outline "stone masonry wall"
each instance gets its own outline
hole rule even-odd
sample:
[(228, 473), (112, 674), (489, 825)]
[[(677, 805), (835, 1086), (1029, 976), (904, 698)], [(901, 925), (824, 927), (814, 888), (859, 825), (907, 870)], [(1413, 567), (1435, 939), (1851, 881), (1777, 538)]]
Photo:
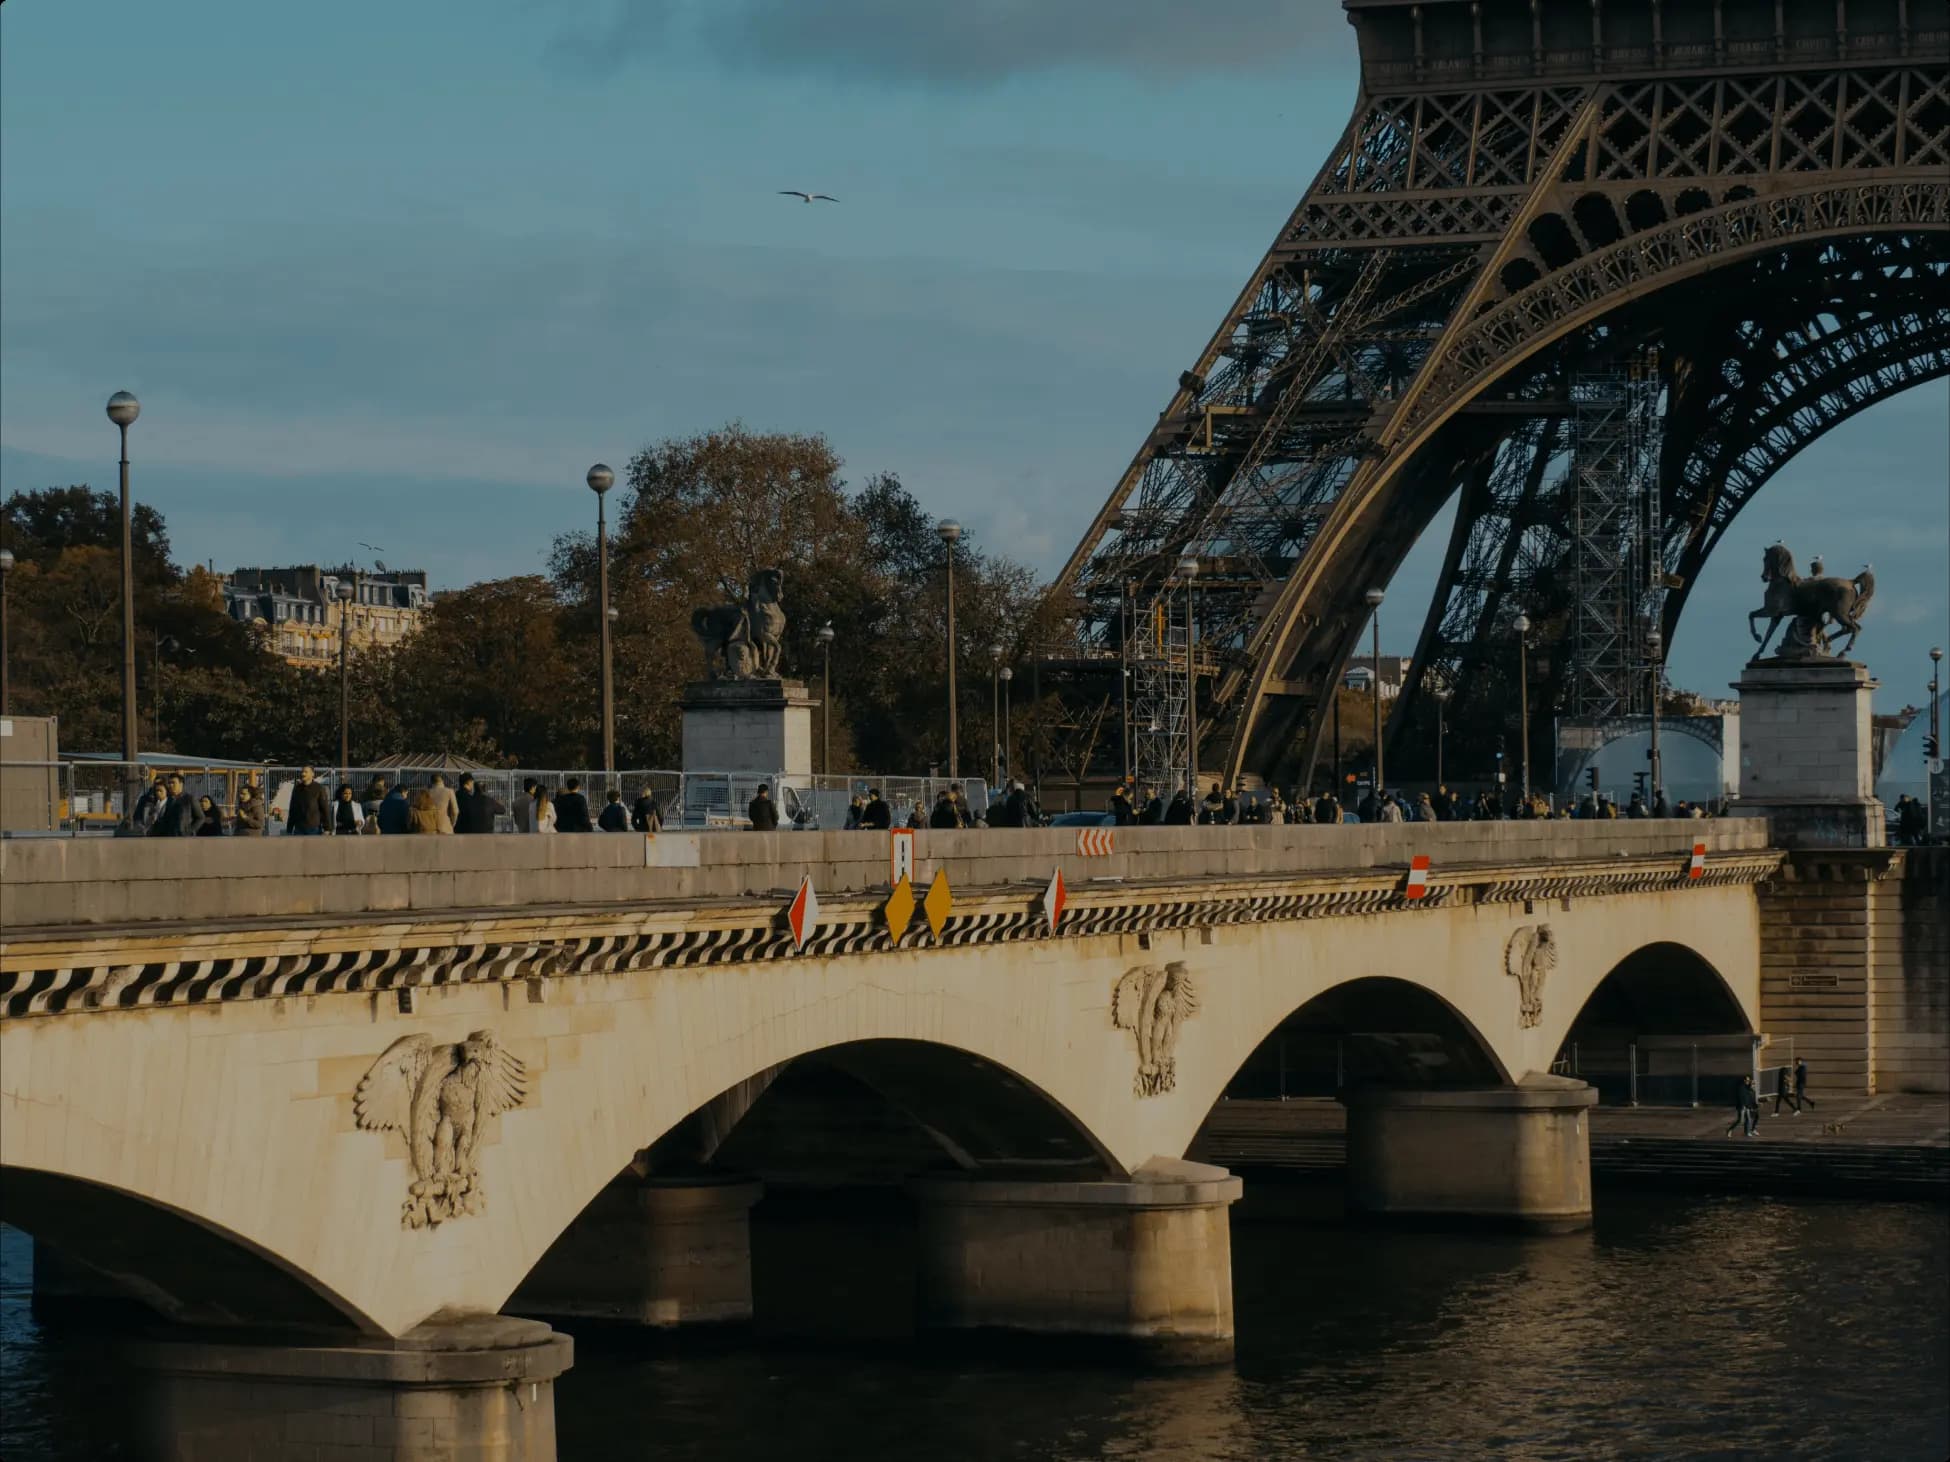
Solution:
[(1879, 1091), (1950, 1092), (1950, 846), (1910, 850), (1898, 856), (1889, 879), (1877, 885), (1871, 927), (1874, 943), (1869, 988), (1875, 1089)]

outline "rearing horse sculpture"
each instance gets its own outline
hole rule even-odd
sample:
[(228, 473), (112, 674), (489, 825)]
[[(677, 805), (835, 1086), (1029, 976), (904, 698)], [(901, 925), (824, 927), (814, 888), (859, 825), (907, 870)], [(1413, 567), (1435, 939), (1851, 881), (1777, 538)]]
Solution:
[[(1840, 577), (1798, 578), (1792, 553), (1778, 542), (1764, 550), (1762, 578), (1766, 586), (1762, 608), (1749, 613), (1750, 629), (1759, 645), (1753, 658), (1758, 661), (1765, 655), (1767, 644), (1784, 618), (1792, 620), (1780, 646), (1781, 659), (1819, 658), (1830, 654), (1825, 620), (1832, 620), (1837, 628), (1848, 632), (1849, 639), (1837, 654), (1850, 652), (1861, 629), (1860, 617), (1874, 593), (1875, 579), (1868, 566), (1852, 580)], [(1764, 616), (1771, 620), (1764, 634), (1755, 628), (1755, 622)]]

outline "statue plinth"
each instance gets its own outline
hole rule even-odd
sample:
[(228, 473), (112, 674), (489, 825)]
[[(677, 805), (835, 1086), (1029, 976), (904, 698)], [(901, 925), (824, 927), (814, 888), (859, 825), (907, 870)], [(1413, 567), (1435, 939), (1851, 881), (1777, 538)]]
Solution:
[(1736, 816), (1766, 816), (1772, 820), (1775, 843), (1784, 847), (1881, 847), (1887, 839), (1883, 805), (1874, 795), (1870, 696), (1877, 683), (1863, 664), (1837, 659), (1780, 658), (1751, 662), (1733, 687), (1740, 693), (1740, 795), (1729, 811)]
[(816, 702), (802, 682), (779, 679), (723, 679), (688, 683), (679, 702), (682, 712), (682, 768), (687, 772), (737, 772), (804, 777), (812, 772), (812, 710)]

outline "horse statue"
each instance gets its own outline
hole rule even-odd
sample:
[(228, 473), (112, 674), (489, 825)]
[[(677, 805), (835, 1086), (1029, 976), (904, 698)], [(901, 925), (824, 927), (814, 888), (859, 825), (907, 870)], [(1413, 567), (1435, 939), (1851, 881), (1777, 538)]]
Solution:
[[(1790, 660), (1824, 658), (1834, 653), (1848, 654), (1861, 630), (1860, 617), (1874, 594), (1875, 578), (1868, 566), (1853, 579), (1817, 576), (1804, 579), (1797, 576), (1793, 554), (1779, 542), (1764, 550), (1762, 579), (1766, 586), (1762, 608), (1749, 613), (1750, 630), (1759, 645), (1753, 657), (1756, 662), (1765, 656), (1767, 645), (1784, 618), (1791, 622), (1782, 638), (1778, 657)], [(1826, 620), (1848, 633), (1848, 639), (1839, 652), (1831, 652)], [(1770, 622), (1764, 634), (1755, 628), (1755, 622), (1765, 616)]]
[(692, 612), (692, 629), (704, 650), (707, 678), (736, 680), (781, 679), (779, 664), (786, 619), (781, 606), (784, 574), (777, 567), (755, 570), (748, 582), (745, 601), (698, 608)]

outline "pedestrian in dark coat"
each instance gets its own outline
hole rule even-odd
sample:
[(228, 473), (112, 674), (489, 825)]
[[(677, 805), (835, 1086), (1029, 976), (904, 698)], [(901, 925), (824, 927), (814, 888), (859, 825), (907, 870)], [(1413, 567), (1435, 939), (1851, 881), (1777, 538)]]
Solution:
[(1124, 787), (1120, 785), (1112, 792), (1109, 809), (1117, 826), (1131, 825), (1136, 819), (1136, 813), (1129, 795)]
[(563, 792), (554, 799), (557, 833), (588, 833), (594, 831), (587, 799), (580, 789), (579, 778), (572, 777), (565, 779)]
[(752, 830), (764, 832), (776, 830), (779, 824), (778, 810), (770, 795), (769, 784), (761, 784), (748, 806), (748, 818)]
[(256, 788), (248, 783), (239, 786), (237, 803), (233, 821), (233, 836), (262, 836), (265, 828), (265, 805)]
[(661, 830), (662, 822), (661, 811), (651, 789), (645, 786), (633, 805), (631, 813), (631, 825), (634, 830), (645, 833), (654, 833)]
[(1751, 1075), (1743, 1075), (1735, 1094), (1734, 1118), (1726, 1130), (1726, 1136), (1731, 1136), (1736, 1127), (1743, 1129), (1744, 1135), (1750, 1138), (1757, 1136), (1758, 1126), (1758, 1111), (1757, 1096)]
[(167, 802), (169, 795), (166, 778), (161, 774), (157, 775), (135, 804), (130, 817), (130, 826), (136, 833), (145, 835), (150, 832)]
[(963, 825), (952, 796), (949, 791), (944, 790), (938, 796), (935, 804), (929, 816), (928, 827), (936, 829), (958, 829)]
[(1804, 1059), (1797, 1058), (1794, 1070), (1794, 1086), (1797, 1111), (1802, 1107), (1815, 1105), (1807, 1095), (1808, 1067)]
[(291, 835), (323, 836), (326, 832), (330, 814), (326, 791), (322, 783), (316, 782), (314, 769), (308, 766), (301, 768), (298, 781), (292, 785), (289, 807), (286, 819), (286, 834)]
[(454, 820), (455, 834), (493, 834), (496, 817), (503, 810), (497, 800), (483, 788), (479, 787), (472, 773), (462, 773), (455, 793), (457, 810)]
[(1030, 811), (1030, 800), (1024, 785), (1019, 781), (1014, 783), (1004, 806), (1004, 825), (1017, 828), (1026, 828), (1032, 825)]
[(362, 809), (354, 796), (353, 789), (348, 785), (341, 785), (333, 805), (334, 815), (332, 829), (333, 835), (359, 835), (363, 825)]
[(167, 780), (167, 797), (146, 835), (154, 837), (187, 837), (196, 835), (201, 825), (202, 818), (194, 799), (186, 794), (181, 776), (172, 775)]
[(630, 816), (622, 804), (620, 791), (613, 788), (608, 791), (604, 808), (598, 820), (598, 829), (608, 832), (624, 832), (630, 830)]
[(205, 795), (198, 799), (197, 808), (200, 818), (195, 835), (201, 837), (223, 836), (225, 831), (221, 809), (211, 796)]
[(1164, 821), (1166, 825), (1182, 826), (1193, 824), (1193, 809), (1190, 796), (1182, 789), (1175, 792), (1165, 814)]
[(1799, 1116), (1799, 1105), (1795, 1100), (1792, 1083), (1793, 1074), (1791, 1068), (1784, 1065), (1778, 1069), (1777, 1080), (1775, 1115), (1780, 1115), (1784, 1103), (1791, 1107), (1794, 1115)]
[(381, 833), (387, 835), (404, 835), (411, 831), (411, 811), (404, 787), (394, 785), (381, 800), (376, 816), (377, 824)]
[(892, 825), (892, 808), (882, 797), (878, 789), (870, 789), (860, 815), (860, 827), (867, 830), (889, 830)]

